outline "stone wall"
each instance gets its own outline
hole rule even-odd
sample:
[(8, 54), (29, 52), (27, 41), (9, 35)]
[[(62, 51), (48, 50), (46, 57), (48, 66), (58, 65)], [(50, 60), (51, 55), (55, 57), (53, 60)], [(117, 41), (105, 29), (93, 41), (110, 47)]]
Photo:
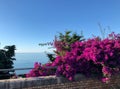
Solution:
[(110, 81), (110, 82), (106, 84), (107, 83), (103, 83), (99, 80), (95, 78), (85, 78), (84, 76), (80, 75), (76, 75), (75, 77), (75, 81), (71, 82), (66, 79), (67, 78), (52, 76), (41, 77), (31, 78), (24, 78), (14, 79), (0, 80), (0, 89), (120, 89), (120, 75), (113, 76)]

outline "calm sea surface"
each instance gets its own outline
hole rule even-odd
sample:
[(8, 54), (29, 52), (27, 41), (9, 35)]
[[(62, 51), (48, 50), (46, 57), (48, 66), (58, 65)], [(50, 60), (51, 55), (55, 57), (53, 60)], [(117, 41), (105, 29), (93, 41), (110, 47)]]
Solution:
[[(15, 57), (16, 59), (14, 62), (14, 68), (29, 68), (33, 67), (35, 62), (39, 62), (43, 64), (48, 62), (49, 61), (45, 53), (16, 53)], [(28, 70), (19, 70), (15, 72), (18, 74), (28, 73), (30, 71)]]

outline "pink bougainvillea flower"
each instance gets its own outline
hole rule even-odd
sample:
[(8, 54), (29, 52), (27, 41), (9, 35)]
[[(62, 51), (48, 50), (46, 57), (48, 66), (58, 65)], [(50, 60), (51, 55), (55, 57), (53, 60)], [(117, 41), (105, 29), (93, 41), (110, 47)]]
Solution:
[[(56, 74), (57, 76), (62, 75), (69, 79), (69, 80), (73, 80), (76, 73), (80, 73), (85, 75), (88, 76), (94, 75), (94, 74), (100, 77), (104, 77), (106, 78), (102, 78), (103, 83), (104, 82), (109, 81), (109, 78), (106, 77), (111, 77), (111, 75), (117, 72), (117, 74), (120, 70), (120, 35), (114, 34), (116, 33), (111, 33), (108, 38), (102, 39), (98, 38), (100, 37), (96, 37), (83, 41), (77, 41), (73, 43), (70, 45), (70, 49), (66, 51), (63, 48), (63, 46), (69, 45), (64, 42), (62, 42), (56, 39), (54, 45), (56, 47), (56, 51), (63, 51), (64, 53), (64, 55), (56, 55), (56, 57), (54, 61), (50, 64), (47, 64), (43, 66), (39, 63), (37, 61), (34, 65), (34, 69), (27, 74), (26, 76), (30, 77), (31, 76), (40, 76), (52, 74), (50, 71), (45, 68), (45, 66), (57, 66), (57, 69), (54, 74)], [(41, 67), (41, 71), (40, 69)]]
[(110, 78), (102, 78), (102, 82), (105, 83), (109, 82), (110, 80)]

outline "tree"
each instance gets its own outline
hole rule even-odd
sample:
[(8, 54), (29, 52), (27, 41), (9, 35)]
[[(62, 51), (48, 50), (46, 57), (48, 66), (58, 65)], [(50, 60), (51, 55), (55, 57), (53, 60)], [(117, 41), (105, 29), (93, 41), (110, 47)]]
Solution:
[(75, 33), (71, 33), (71, 31), (66, 31), (65, 34), (59, 33), (59, 36), (57, 37), (55, 37), (54, 45), (56, 49), (55, 53), (58, 55), (63, 56), (64, 56), (65, 53), (71, 50), (70, 48), (72, 47), (70, 47), (71, 45), (72, 44), (77, 41), (83, 41), (84, 40), (82, 35), (78, 35)]
[[(8, 69), (13, 68), (13, 63), (14, 65), (13, 60), (17, 60), (12, 56), (15, 56), (15, 49), (16, 49), (15, 45), (11, 45), (13, 46), (5, 46), (4, 49), (0, 49), (0, 69)], [(0, 71), (0, 79), (5, 79), (10, 77), (10, 72), (14, 72), (12, 71)]]
[[(78, 35), (75, 33), (70, 32), (72, 31), (66, 31), (65, 34), (59, 33), (59, 36), (55, 36), (54, 45), (53, 46), (57, 49), (54, 51), (56, 55), (64, 56), (66, 52), (70, 51), (71, 50), (70, 47), (71, 49), (71, 44), (72, 44), (77, 41), (83, 41), (84, 39), (82, 35)], [(47, 54), (47, 56), (49, 59), (49, 60), (53, 62), (55, 59), (54, 54)]]

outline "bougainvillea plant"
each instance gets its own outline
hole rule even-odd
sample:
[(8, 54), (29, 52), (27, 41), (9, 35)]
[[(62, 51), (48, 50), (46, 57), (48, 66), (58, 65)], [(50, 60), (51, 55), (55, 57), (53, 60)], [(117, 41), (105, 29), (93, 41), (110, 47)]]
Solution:
[[(68, 51), (70, 51), (71, 47), (70, 46), (71, 44), (77, 41), (82, 41), (83, 40), (83, 36), (80, 36), (75, 33), (72, 34), (71, 31), (66, 31), (65, 34), (59, 33), (59, 34), (58, 38), (56, 35), (54, 42), (54, 45), (53, 45), (56, 49), (56, 51), (54, 51), (56, 55), (58, 55), (62, 56)], [(48, 69), (45, 67), (48, 67), (48, 65), (49, 64), (49, 66), (53, 66), (50, 64), (52, 63), (50, 63), (45, 64), (44, 66), (37, 62), (34, 64), (34, 68), (31, 70), (30, 71), (28, 74), (25, 75), (28, 77), (33, 77), (42, 76), (55, 74), (56, 70), (57, 69)], [(53, 54), (47, 54), (47, 55), (51, 62), (52, 62), (56, 59), (55, 58)]]
[(69, 51), (63, 56), (58, 55), (52, 65), (54, 66), (58, 66), (56, 74), (59, 76), (60, 75), (62, 75), (66, 77), (70, 80), (73, 80), (76, 73), (80, 73), (85, 75), (88, 76), (96, 75), (103, 78), (103, 83), (106, 79), (107, 81), (111, 76), (112, 75), (118, 72), (119, 72), (120, 68), (120, 35), (118, 34), (111, 33), (108, 38), (102, 39), (98, 38), (100, 37), (94, 37), (96, 38), (89, 39), (85, 41), (79, 41), (75, 42), (70, 46), (71, 48), (71, 50)]
[(50, 66), (51, 68), (51, 63), (47, 63), (43, 65), (41, 63), (35, 62), (34, 67), (33, 69), (29, 71), (30, 72), (26, 74), (26, 77), (35, 77), (42, 76), (55, 75), (55, 70), (57, 70), (53, 68), (49, 69)]
[[(60, 36), (63, 36), (61, 40), (56, 40), (54, 44), (56, 48), (56, 52), (57, 54), (55, 60), (48, 66), (57, 66), (56, 74), (54, 70), (54, 73), (52, 73), (58, 75), (56, 76), (61, 76), (61, 75), (69, 79), (70, 80), (74, 80), (74, 78), (75, 74), (79, 73), (84, 75), (88, 77), (95, 76), (99, 77), (104, 82), (108, 81), (113, 74), (119, 73), (120, 69), (120, 34), (111, 33), (107, 38), (101, 39), (100, 37), (96, 37), (86, 40), (77, 40), (73, 42), (69, 43), (66, 43), (70, 41), (67, 41), (65, 42), (66, 39), (63, 38), (66, 38), (62, 35)], [(27, 76), (38, 76), (52, 74), (48, 72), (50, 71), (41, 66), (41, 64), (37, 63), (35, 63), (35, 68), (28, 73)], [(61, 52), (65, 52), (62, 54), (61, 56)], [(42, 70), (42, 75), (41, 73)], [(37, 68), (37, 72), (36, 70)], [(45, 69), (45, 73), (44, 71)], [(59, 43), (56, 43), (57, 42)], [(40, 67), (37, 67), (38, 66)]]

